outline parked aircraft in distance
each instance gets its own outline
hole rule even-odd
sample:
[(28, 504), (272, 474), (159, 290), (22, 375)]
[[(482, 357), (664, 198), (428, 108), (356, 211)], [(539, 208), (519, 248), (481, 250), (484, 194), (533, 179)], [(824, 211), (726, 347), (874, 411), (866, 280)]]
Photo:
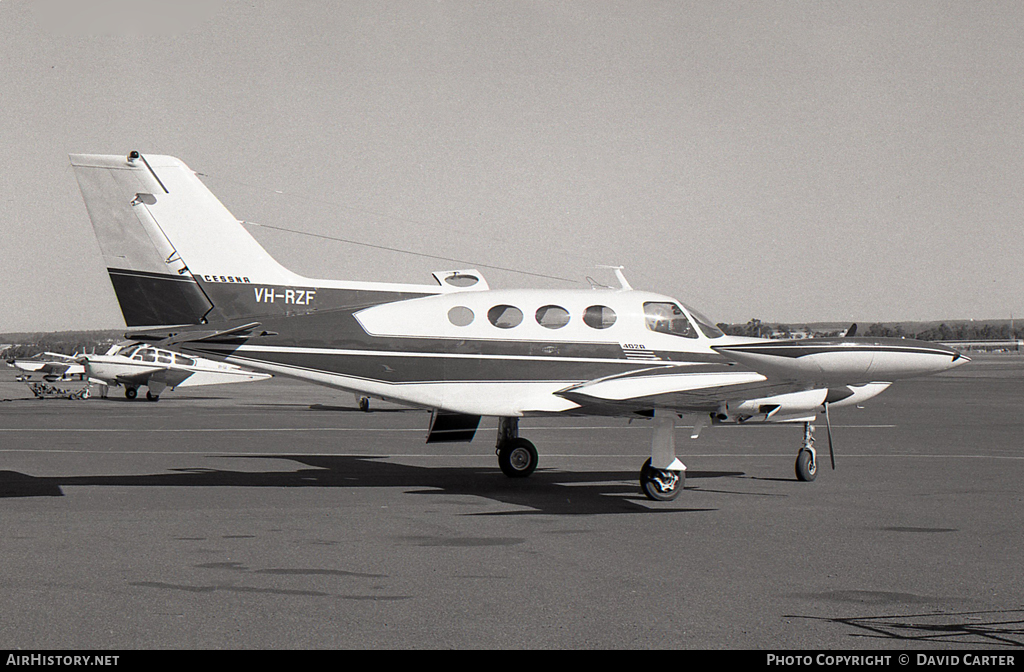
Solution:
[(126, 323), (135, 330), (130, 336), (176, 350), (340, 388), (353, 393), (433, 410), (426, 442), (472, 440), (482, 416), (498, 418), (498, 466), (510, 477), (528, 477), (538, 465), (537, 448), (518, 433), (519, 418), (536, 415), (596, 415), (652, 418), (651, 456), (639, 471), (642, 490), (652, 500), (672, 500), (684, 486), (685, 467), (675, 455), (675, 419), (682, 417), (698, 431), (707, 424), (803, 423), (804, 435), (794, 467), (800, 480), (814, 480), (818, 464), (811, 423), (831, 408), (859, 404), (885, 390), (896, 379), (940, 372), (967, 361), (958, 352), (935, 343), (899, 339), (843, 337), (777, 341), (727, 336), (699, 312), (669, 296), (632, 289), (619, 269), (619, 289), (491, 289), (477, 270), (437, 271), (432, 285), (310, 279), (292, 272), (278, 264), (182, 161), (168, 156), (144, 156), (134, 151), (126, 156), (74, 155), (70, 158)]
[[(194, 357), (144, 344), (130, 343), (113, 346), (105, 355), (85, 355), (79, 357), (90, 381), (105, 387), (124, 385), (126, 398), (135, 400), (139, 387), (147, 386), (146, 399), (156, 402), (163, 390), (181, 387), (258, 381), (270, 378), (270, 374), (250, 371), (234, 365), (202, 358)], [(107, 396), (105, 388), (101, 395)]]
[(60, 380), (70, 380), (75, 376), (83, 377), (85, 373), (84, 365), (77, 361), (77, 356), (70, 356), (59, 353), (45, 352), (27, 358), (13, 359), (7, 360), (9, 365), (25, 372), (30, 379), (31, 374), (38, 373), (48, 382), (54, 382)]

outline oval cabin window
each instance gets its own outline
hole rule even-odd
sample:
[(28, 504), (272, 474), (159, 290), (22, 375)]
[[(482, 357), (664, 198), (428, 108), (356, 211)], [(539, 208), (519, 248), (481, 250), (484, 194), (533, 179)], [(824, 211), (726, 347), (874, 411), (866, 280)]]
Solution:
[(548, 305), (538, 309), (535, 316), (537, 322), (542, 326), (549, 329), (558, 329), (563, 327), (569, 322), (570, 318), (569, 312), (560, 306)]
[(610, 327), (616, 322), (616, 314), (610, 307), (599, 305), (595, 305), (587, 308), (584, 313), (583, 319), (584, 323), (593, 328), (598, 329), (605, 329)]
[(488, 319), (494, 326), (504, 329), (509, 329), (517, 326), (522, 322), (523, 314), (521, 310), (513, 306), (507, 305), (498, 305), (491, 308), (488, 312)]

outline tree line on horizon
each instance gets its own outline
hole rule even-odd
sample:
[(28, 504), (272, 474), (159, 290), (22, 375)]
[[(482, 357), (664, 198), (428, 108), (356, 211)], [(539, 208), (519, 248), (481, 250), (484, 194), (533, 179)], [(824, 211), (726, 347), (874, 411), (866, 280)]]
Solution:
[[(966, 321), (949, 323), (943, 322), (937, 325), (918, 329), (902, 323), (873, 323), (866, 327), (859, 327), (855, 336), (908, 338), (926, 341), (977, 341), (1021, 339), (1024, 335), (1024, 326), (1014, 325), (1012, 329), (1010, 323), (999, 323)], [(849, 327), (835, 330), (816, 330), (806, 325), (797, 327), (779, 323), (767, 323), (755, 318), (744, 324), (719, 323), (717, 327), (727, 334), (740, 336), (761, 337), (769, 337), (776, 334), (784, 338), (796, 333), (817, 337), (843, 336)]]

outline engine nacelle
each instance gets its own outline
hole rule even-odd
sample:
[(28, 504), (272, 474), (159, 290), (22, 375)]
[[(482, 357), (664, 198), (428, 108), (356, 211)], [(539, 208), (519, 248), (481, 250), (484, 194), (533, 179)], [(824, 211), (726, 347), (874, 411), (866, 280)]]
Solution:
[(714, 423), (781, 422), (812, 421), (827, 401), (831, 408), (858, 404), (883, 392), (892, 383), (886, 382), (874, 382), (861, 385), (847, 385), (782, 394), (724, 404), (711, 416)]
[(819, 385), (842, 385), (883, 380), (893, 380), (937, 373), (970, 361), (956, 351), (940, 344), (908, 339), (884, 338), (815, 338), (799, 340), (764, 340), (714, 346), (714, 350), (771, 378), (801, 381)]

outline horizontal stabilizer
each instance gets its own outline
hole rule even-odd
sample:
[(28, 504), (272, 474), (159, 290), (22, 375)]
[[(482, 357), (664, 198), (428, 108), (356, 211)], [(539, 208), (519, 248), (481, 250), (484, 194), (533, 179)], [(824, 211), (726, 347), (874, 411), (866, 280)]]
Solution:
[(139, 341), (154, 343), (165, 346), (188, 342), (201, 342), (217, 340), (227, 337), (246, 338), (250, 336), (252, 331), (261, 325), (258, 321), (223, 330), (196, 330), (176, 331), (166, 330), (131, 332), (126, 334), (126, 338)]

